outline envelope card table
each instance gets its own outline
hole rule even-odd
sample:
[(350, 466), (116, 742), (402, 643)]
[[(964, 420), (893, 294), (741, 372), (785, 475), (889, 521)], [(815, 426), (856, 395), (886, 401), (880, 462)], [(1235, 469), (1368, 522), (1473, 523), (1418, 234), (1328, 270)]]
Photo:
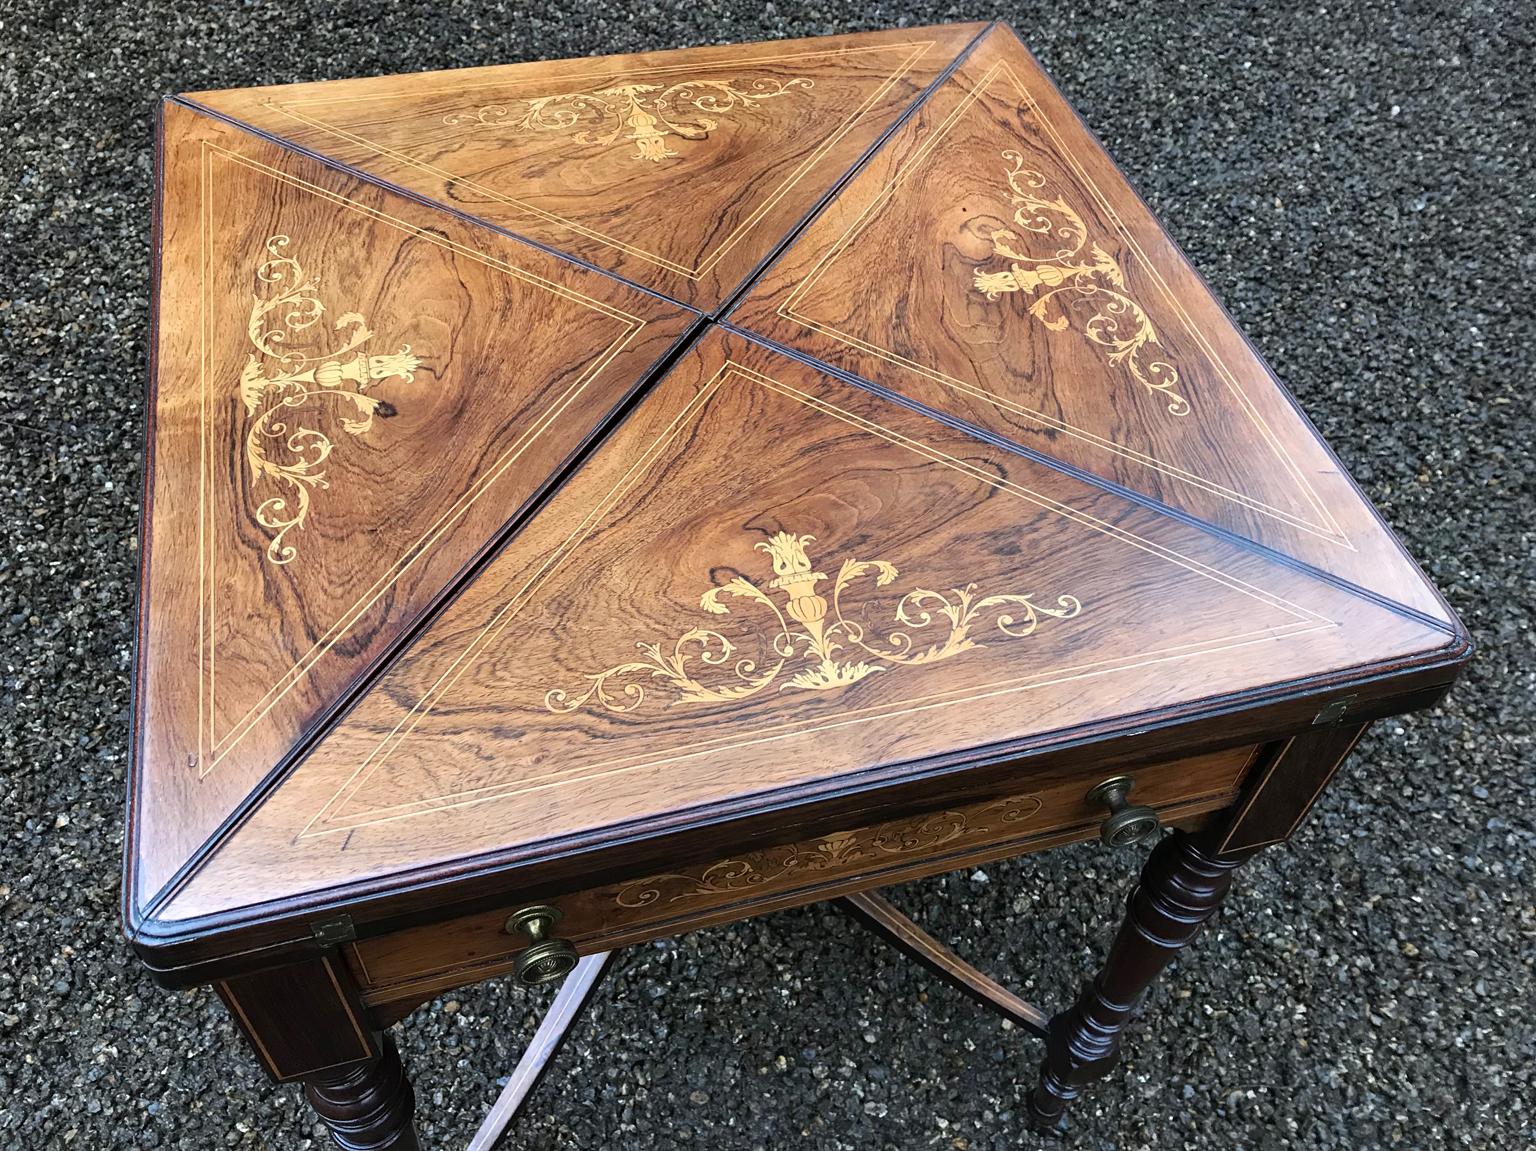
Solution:
[[(1216, 910), (1244, 859), (1291, 836), (1369, 722), (1438, 700), (1469, 655), (1467, 634), (1011, 30), (960, 26), (170, 97), (159, 116), (156, 293), (125, 912), (131, 943), (166, 986), (213, 985), (272, 1077), (299, 1082), (343, 1148), (416, 1147), (411, 1089), (388, 1031), (439, 992), (509, 972), (530, 983), (573, 975), (475, 1144), (489, 1147), (529, 1091), (618, 947), (829, 898), (948, 980), (1046, 1039), (1030, 1108), (1049, 1127), (1086, 1083), (1109, 1072), (1139, 995)], [(885, 885), (1096, 837), (1113, 847), (1156, 841), (1106, 960), (1073, 1003), (1048, 1016), (966, 964), (875, 893)]]

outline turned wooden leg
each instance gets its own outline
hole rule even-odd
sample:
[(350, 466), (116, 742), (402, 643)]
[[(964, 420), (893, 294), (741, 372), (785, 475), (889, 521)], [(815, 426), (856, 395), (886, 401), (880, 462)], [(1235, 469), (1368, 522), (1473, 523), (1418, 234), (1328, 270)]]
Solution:
[(312, 1107), (328, 1125), (337, 1144), (348, 1151), (420, 1151), (413, 1123), (414, 1094), (404, 1072), (393, 1037), (379, 1032), (363, 1004), (346, 967), (333, 952), (219, 981), (216, 988), (269, 1074), (278, 1082), (301, 1081)]
[(312, 1107), (327, 1125), (336, 1144), (346, 1151), (420, 1151), (413, 1120), (414, 1093), (405, 1073), (392, 1035), (379, 1036), (380, 1055), (362, 1062), (314, 1073), (304, 1079), (304, 1092)]
[(1047, 1034), (1047, 1054), (1029, 1107), (1037, 1127), (1058, 1127), (1067, 1103), (1079, 1096), (1082, 1086), (1107, 1074), (1116, 1063), (1123, 1031), (1141, 996), (1159, 973), (1194, 937), (1218, 908), (1232, 883), (1234, 870), (1254, 852), (1221, 853), (1217, 847), (1220, 838), (1175, 832), (1155, 847), (1128, 902), (1128, 911), (1102, 970), (1083, 989), (1075, 1005), (1051, 1018)]

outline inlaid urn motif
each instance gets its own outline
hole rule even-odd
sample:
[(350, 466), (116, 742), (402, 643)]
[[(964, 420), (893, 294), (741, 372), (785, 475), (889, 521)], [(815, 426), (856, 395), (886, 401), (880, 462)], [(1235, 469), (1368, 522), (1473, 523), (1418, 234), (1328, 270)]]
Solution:
[[(779, 690), (825, 691), (848, 686), (879, 672), (942, 661), (983, 645), (971, 630), (985, 614), (995, 612), (994, 628), (1005, 637), (1022, 638), (1034, 633), (1043, 617), (1065, 620), (1078, 615), (1083, 606), (1074, 596), (1062, 594), (1048, 607), (1026, 594), (977, 595), (974, 583), (944, 592), (917, 587), (900, 598), (891, 617), (892, 631), (872, 637), (864, 624), (846, 615), (841, 595), (854, 582), (871, 576), (876, 588), (891, 585), (900, 573), (886, 560), (844, 559), (827, 596), (821, 590), (829, 577), (812, 563), (807, 547), (816, 537), (780, 531), (754, 547), (769, 556), (776, 577), (766, 587), (782, 594), (782, 603), (741, 575), (702, 594), (699, 607), (713, 615), (729, 614), (728, 599), (744, 600), (772, 614), (774, 624), (767, 641), (773, 660), (763, 667), (758, 659), (737, 656), (737, 645), (719, 630), (689, 628), (666, 649), (661, 642), (637, 641), (642, 657), (587, 676), (587, 687), (573, 692), (556, 688), (546, 693), (545, 704), (552, 712), (571, 711), (591, 703), (615, 712), (629, 712), (644, 702), (647, 682), (666, 685), (674, 695), (672, 704), (721, 702), (753, 696), (781, 679)], [(933, 627), (934, 640), (924, 649), (914, 634)]]
[(1182, 416), (1190, 411), (1189, 401), (1177, 391), (1180, 375), (1168, 362), (1148, 358), (1161, 342), (1143, 306), (1127, 293), (1124, 272), (1117, 260), (1097, 242), (1089, 243), (1089, 229), (1081, 214), (1061, 196), (1051, 196), (1044, 174), (1026, 167), (1023, 155), (1010, 149), (1001, 155), (1011, 165), (1006, 175), (1014, 208), (1014, 226), (1060, 245), (1049, 257), (1033, 256), (1019, 249), (1019, 235), (1008, 228), (992, 232), (993, 255), (1010, 263), (1006, 270), (976, 268), (973, 287), (991, 300), (1016, 291), (1033, 298), (1027, 311), (1053, 333), (1067, 330), (1074, 315), (1081, 315), (1081, 330), (1091, 342), (1104, 349), (1108, 364), (1123, 368), (1142, 387), (1167, 399), (1167, 412)]
[(623, 140), (636, 146), (629, 159), (657, 163), (680, 154), (670, 146), (670, 139), (700, 141), (722, 126), (719, 117), (734, 110), (753, 112), (764, 102), (814, 87), (811, 78), (798, 77), (783, 81), (759, 78), (744, 83), (736, 80), (689, 80), (668, 85), (631, 81), (592, 90), (535, 97), (512, 104), (488, 104), (466, 113), (451, 113), (444, 117), (444, 125), (458, 126), (470, 123), (497, 127), (515, 134), (566, 133), (579, 145), (610, 145)]
[(247, 414), (246, 453), (253, 484), (276, 484), (287, 492), (265, 498), (255, 510), (256, 522), (273, 533), (265, 555), (272, 564), (287, 565), (298, 553), (287, 534), (303, 527), (310, 511), (312, 491), (330, 486), (322, 466), (336, 446), (328, 435), (299, 421), (314, 418), (308, 409), (333, 405), (344, 431), (355, 437), (369, 432), (375, 415), (386, 418), (396, 414), (393, 405), (369, 392), (380, 381), (392, 378), (411, 383), (421, 362), (405, 343), (394, 353), (369, 354), (361, 349), (375, 337), (363, 316), (353, 311), (339, 316), (332, 326), (341, 344), (309, 352), (289, 346), (293, 337), (318, 324), (326, 310), (318, 294), (319, 276), (307, 275), (297, 259), (285, 254), (289, 236), (272, 235), (265, 247), (270, 258), (257, 268), (258, 282), (276, 286), (270, 295), (254, 295), (247, 334), (252, 348), (239, 379), (239, 392)]

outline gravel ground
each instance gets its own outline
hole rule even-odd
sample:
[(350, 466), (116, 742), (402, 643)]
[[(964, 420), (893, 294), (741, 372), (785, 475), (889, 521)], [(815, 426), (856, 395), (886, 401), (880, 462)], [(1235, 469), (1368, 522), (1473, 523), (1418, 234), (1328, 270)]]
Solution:
[[(1354, 0), (1256, 4), (1064, 2), (1016, 7), (762, 2), (668, 7), (573, 0), (536, 10), (417, 2), (92, 6), (0, 0), (4, 277), (0, 282), (0, 612), (0, 1147), (321, 1147), (295, 1088), (269, 1086), (209, 993), (164, 993), (141, 974), (119, 936), (117, 906), (146, 317), (151, 101), (162, 92), (1001, 16), (1020, 29), (1477, 634), (1482, 654), (1444, 709), (1378, 727), (1297, 840), (1246, 867), (1224, 917), (1156, 990), (1120, 1071), (1074, 1113), (1078, 1148), (1495, 1147), (1535, 1146), (1536, 805), (1532, 801), (1533, 416), (1536, 9), (1520, 1), (1388, 5)], [(833, 912), (811, 908), (632, 950), (537, 1096), (515, 1142), (528, 1148), (1004, 1148), (1036, 1146), (1020, 1116), (1038, 1046), (892, 957)], [(934, 931), (1030, 994), (1059, 1003), (1100, 952), (1136, 859), (1083, 848), (910, 886), (896, 896)], [(463, 1146), (548, 999), (498, 981), (424, 1007), (401, 1031), (431, 1147)]]

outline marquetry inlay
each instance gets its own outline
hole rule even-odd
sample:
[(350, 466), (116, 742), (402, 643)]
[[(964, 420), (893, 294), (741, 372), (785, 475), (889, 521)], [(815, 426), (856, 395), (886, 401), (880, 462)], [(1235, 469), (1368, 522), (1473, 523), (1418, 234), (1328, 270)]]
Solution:
[[(473, 84), (454, 76), (446, 86), (425, 78), (358, 96), (317, 93), (301, 98), (263, 95), (240, 111), (268, 132), (299, 133), (321, 152), (339, 140), (363, 151), (369, 166), (425, 195), (440, 197), (445, 189), (484, 212), (507, 213), (497, 221), (563, 246), (578, 237), (585, 251), (649, 266), (640, 277), (659, 272), (696, 282), (721, 272), (734, 277), (754, 232), (793, 205), (796, 217), (813, 203), (820, 165), (852, 145), (905, 85), (927, 83), (923, 60), (936, 48), (933, 39), (882, 39), (878, 42), (807, 51), (760, 51), (731, 62), (579, 67), (558, 79), (521, 72), (521, 65)], [(741, 177), (748, 201), (722, 195), (731, 181), (699, 180), (689, 206), (700, 220), (720, 216), (699, 244), (675, 245), (674, 238), (692, 233), (681, 212), (666, 211), (666, 226), (657, 227), (657, 213), (608, 210), (613, 189), (628, 203), (688, 168), (696, 171), (725, 148), (704, 143), (712, 137), (739, 150), (734, 159), (762, 169), (764, 176)], [(550, 165), (596, 183), (577, 195), (558, 195)], [(782, 134), (776, 128), (785, 123), (807, 130)]]
[(420, 362), (406, 343), (393, 353), (372, 356), (360, 350), (375, 337), (361, 313), (345, 312), (329, 326), (339, 343), (320, 342), (314, 350), (292, 346), (290, 341), (316, 326), (327, 311), (319, 295), (320, 276), (306, 273), (296, 257), (287, 255), (288, 235), (272, 235), (264, 247), (270, 257), (255, 270), (258, 289), (251, 306), (247, 335), (252, 346), (238, 384), (248, 419), (244, 449), (254, 482), (268, 481), (286, 493), (266, 497), (255, 510), (256, 521), (273, 533), (265, 555), (274, 564), (287, 564), (298, 554), (286, 537), (291, 530), (302, 529), (310, 511), (312, 491), (330, 486), (323, 466), (336, 446), (329, 436), (304, 421), (315, 421), (321, 408), (335, 407), (343, 431), (357, 438), (371, 430), (375, 414), (385, 419), (395, 414), (394, 406), (369, 392), (379, 381), (392, 378), (411, 383)]
[[(218, 765), (376, 605), (395, 594), (400, 577), (427, 558), (517, 464), (645, 329), (646, 319), (499, 257), (455, 242), (246, 155), (206, 142), (199, 148), (199, 214), (203, 252), (199, 298), (205, 348), (239, 344), (246, 357), (237, 379), (232, 368), (202, 365), (198, 550), (202, 558), (197, 650), (200, 690), (197, 746), (184, 761), (203, 778)], [(346, 235), (356, 236), (383, 225), (389, 243), (428, 244), (445, 258), (471, 261), (561, 307), (571, 319), (600, 318), (612, 337), (536, 416), (514, 432), (443, 514), (421, 522), (422, 531), (386, 554), (376, 551), (369, 557), (374, 566), (352, 596), (309, 607), (322, 629), (291, 661), (274, 662), (262, 690), (227, 712), (228, 689), (221, 693), (215, 665), (228, 662), (217, 637), (232, 611), (232, 558), (219, 548), (219, 539), (236, 539), (213, 494), (223, 474), (248, 474), (248, 514), (269, 535), (260, 562), (274, 578), (309, 579), (296, 530), (346, 517), (351, 496), (330, 469), (337, 425), (363, 448), (384, 446), (384, 429), (377, 424), (398, 414), (385, 395), (410, 383), (419, 397), (420, 373), (430, 373), (437, 388), (460, 388), (451, 364), (422, 358), (394, 332), (386, 343), (360, 311), (337, 311), (372, 295), (362, 283), (339, 277), (300, 230), (307, 212), (334, 210)], [(285, 199), (299, 209), (249, 253), (229, 251), (214, 224), (215, 205), (252, 194)], [(238, 420), (227, 463), (221, 456), (221, 411), (239, 395)], [(235, 278), (237, 297), (227, 324), (217, 268), (250, 268)]]
[(1026, 167), (1023, 155), (1011, 149), (1002, 151), (1002, 158), (1011, 165), (1006, 174), (1014, 207), (1013, 222), (1018, 229), (1044, 237), (1060, 246), (1046, 259), (1016, 250), (1019, 234), (1009, 229), (994, 230), (990, 236), (994, 256), (1011, 262), (1006, 270), (975, 269), (974, 287), (993, 301), (1007, 293), (1022, 292), (1034, 298), (1027, 311), (1052, 332), (1066, 331), (1077, 316), (1084, 336), (1104, 349), (1108, 363), (1124, 368), (1138, 384), (1167, 398), (1167, 410), (1176, 416), (1189, 413), (1189, 401), (1175, 390), (1180, 376), (1168, 362), (1142, 358), (1160, 342), (1152, 322), (1140, 304), (1127, 293), (1124, 273), (1116, 259), (1095, 240), (1090, 245), (1088, 228), (1082, 216), (1060, 195), (1052, 196), (1042, 173)]
[[(988, 67), (965, 97), (913, 147), (869, 201), (838, 233), (829, 233), (813, 265), (776, 306), (774, 313), (794, 326), (937, 383), (959, 396), (977, 398), (1014, 416), (1063, 433), (1084, 444), (1345, 547), (1352, 546), (1302, 468), (1256, 410), (1243, 382), (1215, 350), (1208, 335), (1063, 141), (1060, 127), (1013, 67), (1003, 60)], [(1240, 489), (1231, 475), (1206, 470), (1189, 460), (1128, 442), (1113, 429), (1074, 422), (1053, 406), (1008, 389), (1006, 382), (986, 373), (958, 376), (937, 361), (914, 358), (903, 343), (867, 330), (849, 330), (834, 306), (843, 283), (857, 276), (848, 270), (862, 237), (897, 199), (927, 178), (959, 136), (985, 129), (996, 109), (1010, 109), (1040, 134), (1035, 144), (1015, 130), (1013, 145), (999, 150), (1007, 165), (997, 183), (1005, 186), (1019, 230), (1057, 242), (1057, 249), (1016, 259), (1022, 279), (1009, 267), (968, 265), (967, 278), (953, 289), (977, 300), (1011, 290), (1037, 296), (1030, 306), (1036, 320), (1054, 334), (1074, 326), (1146, 395), (1161, 399), (1168, 413), (1179, 417), (1198, 407), (1208, 419), (1213, 407), (1185, 395), (1204, 377), (1217, 383), (1295, 486), (1296, 500), (1283, 506)], [(1178, 361), (1152, 358), (1167, 338), (1188, 343), (1191, 350)], [(1127, 272), (1142, 276), (1157, 292), (1148, 298), (1126, 290)], [(979, 162), (964, 172), (969, 184), (990, 179)], [(1199, 411), (1180, 429), (1195, 435), (1204, 422)], [(1085, 221), (1091, 217), (1108, 221), (1102, 238)], [(953, 235), (934, 235), (926, 242), (931, 246), (953, 242)], [(1148, 307), (1157, 310), (1166, 331), (1149, 319)], [(1052, 165), (1061, 165), (1062, 175), (1045, 177)], [(993, 259), (1013, 259), (993, 245)], [(1077, 193), (1064, 190), (1059, 181), (1068, 181)]]
[[(448, 809), (563, 787), (600, 787), (632, 772), (667, 766), (678, 771), (697, 757), (807, 734), (799, 718), (745, 728), (729, 724), (690, 733), (682, 742), (648, 742), (641, 751), (606, 747), (574, 770), (527, 773), (510, 771), (480, 787), (440, 787), (448, 773), (433, 777), (419, 795), (382, 802), (371, 788), (403, 748), (409, 753), (426, 737), (422, 725), (437, 711), (460, 708), (475, 665), (497, 660), (523, 612), (545, 582), (580, 550), (625, 494), (645, 477), (654, 477), (699, 428), (707, 411), (741, 401), (747, 392), (775, 396), (791, 405), (787, 410), (802, 408), (901, 448), (939, 468), (971, 477), (989, 490), (1063, 517), (1092, 535), (1118, 541), (1139, 554), (1153, 553), (1185, 572), (1243, 596), (1257, 614), (1233, 613), (1230, 628), (1188, 643), (1188, 636), (1171, 646), (1145, 646), (1088, 666), (1022, 662), (963, 690), (929, 690), (863, 706), (850, 706), (827, 689), (850, 686), (830, 682), (815, 691), (832, 706), (823, 722), (836, 728), (879, 722), (914, 711), (963, 706), (976, 699), (1029, 691), (1112, 673), (1117, 667), (1189, 659), (1331, 629), (1337, 624), (1297, 604), (1070, 507), (895, 431), (736, 361), (727, 361), (644, 451), (638, 463), (582, 519), (539, 572), (496, 607), (480, 629), (466, 633), (462, 647), (456, 639), (449, 665), (411, 705), (409, 714), (365, 736), (371, 747), (362, 762), (348, 764), (334, 793), (298, 835), (300, 839), (347, 834), (378, 823), (432, 815)], [(611, 712), (633, 711), (645, 698), (647, 677), (665, 688), (668, 705), (680, 704), (690, 689), (663, 659), (633, 661), (632, 682), (613, 688), (622, 664), (589, 674), (585, 685), (545, 687), (544, 697), (517, 696), (540, 709), (579, 714), (585, 701)], [(704, 680), (698, 668), (692, 673), (698, 683), (735, 690), (738, 694), (698, 695), (693, 701), (739, 702), (749, 696), (791, 702), (797, 691), (767, 691), (773, 681), (755, 688), (737, 674), (738, 661), (722, 654), (717, 642), (708, 649), (714, 662), (704, 667), (719, 678)], [(820, 660), (803, 637), (795, 641), (795, 657), (777, 655), (771, 636), (783, 634), (774, 616), (764, 648), (785, 664), (774, 673), (782, 689), (795, 674), (820, 671)], [(1095, 604), (1084, 607), (1068, 594), (1047, 614), (1036, 603), (1036, 614), (1089, 621), (1095, 617)], [(887, 671), (916, 663), (907, 645), (897, 649), (886, 637), (879, 650), (908, 656), (902, 662), (880, 656)], [(950, 624), (934, 601), (925, 605), (935, 627)], [(683, 708), (661, 707), (646, 715), (658, 721)], [(1026, 622), (1015, 613), (1007, 622), (1011, 632), (1023, 632)], [(612, 703), (600, 700), (594, 680), (601, 677)], [(833, 599), (828, 601), (824, 621), (839, 622)], [(769, 611), (752, 592), (741, 592), (759, 611)], [(878, 579), (875, 564), (866, 563), (862, 578)], [(790, 601), (798, 594), (767, 584)], [(953, 607), (959, 602), (955, 590), (943, 599)], [(904, 626), (893, 616), (887, 617), (894, 630)], [(659, 658), (673, 654), (656, 643)], [(872, 659), (876, 653), (867, 650), (857, 658)], [(720, 597), (726, 596), (728, 585), (715, 590)], [(967, 606), (979, 609), (974, 597)], [(825, 572), (809, 572), (827, 580)]]
[(675, 703), (720, 702), (745, 698), (768, 688), (790, 667), (795, 669), (778, 688), (823, 691), (851, 685), (871, 675), (897, 667), (935, 663), (984, 645), (972, 635), (973, 625), (990, 614), (1000, 634), (1017, 639), (1034, 633), (1042, 616), (1068, 620), (1082, 611), (1080, 602), (1071, 595), (1059, 595), (1052, 606), (1043, 606), (1026, 594), (977, 595), (975, 583), (945, 592), (918, 587), (904, 594), (891, 612), (890, 631), (872, 637), (866, 625), (846, 616), (842, 596), (851, 583), (870, 580), (877, 589), (895, 582), (899, 570), (887, 560), (844, 559), (832, 583), (830, 600), (816, 591), (829, 577), (815, 568), (806, 548), (816, 537), (780, 531), (754, 548), (770, 556), (776, 578), (766, 586), (783, 595), (784, 607), (743, 575), (703, 592), (699, 606), (709, 614), (728, 615), (727, 599), (744, 600), (772, 614), (771, 660), (765, 667), (751, 657), (736, 658), (737, 646), (719, 631), (694, 627), (665, 647), (661, 642), (637, 642), (644, 659), (621, 663), (587, 677), (587, 687), (574, 695), (562, 689), (549, 690), (544, 701), (552, 711), (571, 711), (593, 701), (611, 711), (630, 711), (644, 702), (643, 679), (670, 685)]
[[(162, 972), (236, 979), (301, 921), (328, 939), (343, 908), (385, 966), (402, 923), (421, 926), (395, 966), (446, 980), (508, 963), (522, 944), (489, 909), (520, 893), (561, 901), (562, 935), (584, 950), (1074, 840), (1099, 821), (1091, 790), (1116, 772), (1135, 774), (1132, 800), (1190, 828), (1241, 796), (1242, 846), (1287, 837), (1338, 757), (1323, 735), (1303, 768), (1276, 744), (1348, 700), (1353, 724), (1432, 698), (1465, 659), (1466, 637), (1174, 244), (1006, 27), (955, 27), (191, 94), (163, 102), (159, 117), (155, 323), (128, 857), (130, 926)], [(391, 978), (390, 1011), (416, 991)]]
[(961, 810), (946, 810), (915, 818), (833, 833), (811, 844), (799, 844), (720, 861), (696, 870), (660, 874), (633, 882), (619, 891), (614, 900), (621, 907), (634, 908), (685, 902), (714, 895), (774, 886), (789, 878), (885, 862), (898, 857), (930, 853), (944, 847), (962, 847), (994, 836), (1013, 826), (1026, 824), (1041, 810), (1042, 802), (1036, 795), (1024, 794)]
[(670, 146), (670, 139), (701, 141), (722, 126), (718, 117), (731, 112), (755, 112), (763, 102), (814, 87), (811, 78), (797, 77), (784, 81), (761, 77), (748, 81), (691, 79), (668, 85), (629, 81), (593, 90), (534, 97), (512, 104), (486, 104), (470, 112), (446, 114), (444, 124), (450, 126), (473, 124), (494, 126), (514, 135), (545, 133), (567, 134), (577, 145), (609, 146), (621, 141), (636, 145), (628, 159), (655, 162), (680, 155)]

